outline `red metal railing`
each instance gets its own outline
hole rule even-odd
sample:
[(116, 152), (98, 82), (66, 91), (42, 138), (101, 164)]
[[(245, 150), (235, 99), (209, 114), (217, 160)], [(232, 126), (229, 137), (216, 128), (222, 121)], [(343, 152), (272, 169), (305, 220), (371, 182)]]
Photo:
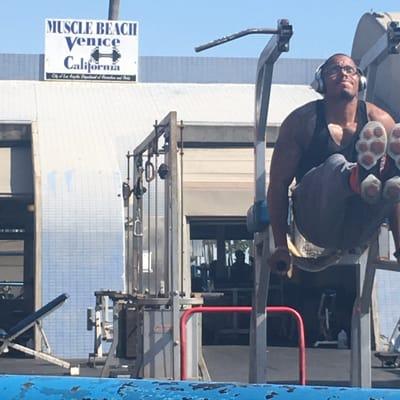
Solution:
[[(187, 380), (187, 341), (186, 324), (193, 313), (229, 313), (233, 312), (244, 313), (249, 313), (252, 311), (252, 307), (246, 306), (223, 306), (215, 307), (199, 306), (201, 307), (196, 307), (186, 310), (182, 315), (180, 321), (181, 355), (181, 380)], [(289, 314), (295, 318), (297, 324), (298, 332), (299, 358), (299, 380), (301, 385), (306, 385), (306, 370), (305, 347), (305, 341), (304, 324), (301, 316), (297, 311), (292, 308), (283, 306), (270, 306), (266, 308), (267, 314), (281, 313), (285, 313)]]

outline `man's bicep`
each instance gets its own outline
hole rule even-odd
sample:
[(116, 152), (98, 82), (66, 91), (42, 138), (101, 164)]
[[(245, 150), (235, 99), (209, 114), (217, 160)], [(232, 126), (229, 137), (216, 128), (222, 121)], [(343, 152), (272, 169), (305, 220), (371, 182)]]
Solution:
[(395, 124), (395, 122), (391, 115), (373, 104), (370, 103), (368, 104), (369, 108), (369, 114), (370, 120), (375, 121), (377, 121), (381, 122), (384, 126), (387, 132), (390, 132)]

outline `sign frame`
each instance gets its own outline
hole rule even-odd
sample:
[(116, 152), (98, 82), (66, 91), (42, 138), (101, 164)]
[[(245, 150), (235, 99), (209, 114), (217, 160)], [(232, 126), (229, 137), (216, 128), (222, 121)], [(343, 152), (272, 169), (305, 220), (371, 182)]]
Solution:
[(101, 81), (138, 82), (138, 21), (108, 20), (92, 20), (70, 19), (46, 18), (45, 24), (44, 80), (78, 80)]

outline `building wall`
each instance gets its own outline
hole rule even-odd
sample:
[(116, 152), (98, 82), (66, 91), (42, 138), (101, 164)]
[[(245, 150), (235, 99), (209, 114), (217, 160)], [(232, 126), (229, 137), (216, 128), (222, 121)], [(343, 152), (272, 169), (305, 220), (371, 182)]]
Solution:
[[(184, 198), (183, 196), (184, 212), (185, 216), (224, 217), (242, 217), (246, 215), (249, 208), (253, 203), (254, 195), (254, 150), (250, 148), (233, 148), (211, 149), (204, 148), (190, 149), (185, 148), (183, 162)], [(272, 154), (272, 149), (267, 149), (266, 156), (266, 169), (268, 172)], [(267, 172), (267, 183), (270, 177)]]
[[(1, 88), (0, 121), (34, 122), (37, 127), (37, 139), (33, 150), (36, 154), (41, 180), (34, 189), (39, 192), (40, 203), (36, 208), (36, 214), (41, 226), (41, 274), (37, 277), (41, 282), (41, 296), (39, 300), (43, 305), (64, 291), (70, 295), (65, 305), (44, 320), (44, 327), (54, 353), (62, 357), (83, 358), (92, 350), (93, 337), (91, 332), (86, 332), (86, 309), (95, 303), (94, 291), (103, 288), (123, 290), (124, 256), (124, 232), (123, 209), (120, 195), (121, 185), (121, 175), (111, 140), (104, 130), (97, 129), (98, 124), (104, 124), (102, 116), (91, 108), (82, 105), (91, 101), (82, 93), (75, 93), (64, 86), (49, 92), (38, 82), (9, 82)], [(75, 96), (80, 97), (83, 103), (77, 102)]]
[[(142, 56), (139, 60), (139, 82), (148, 83), (233, 83), (250, 84), (254, 83), (258, 58), (252, 58), (191, 57), (176, 57)], [(0, 54), (0, 80), (43, 80), (44, 74), (44, 54)], [(324, 61), (320, 59), (299, 59), (283, 58), (278, 60), (274, 68), (273, 83), (278, 84), (287, 84), (308, 85), (313, 81), (316, 68)]]
[[(254, 85), (240, 84), (136, 84), (112, 83), (20, 81), (0, 80), (0, 121), (34, 122), (36, 138), (33, 149), (40, 179), (34, 189), (39, 192), (40, 202), (35, 209), (41, 225), (41, 246), (40, 301), (43, 305), (64, 291), (71, 295), (64, 306), (44, 320), (44, 326), (55, 355), (70, 358), (85, 358), (93, 349), (93, 332), (86, 331), (86, 309), (95, 305), (94, 292), (101, 289), (124, 290), (124, 220), (121, 188), (126, 176), (126, 153), (133, 150), (153, 129), (154, 120), (160, 120), (171, 111), (177, 111), (179, 120), (201, 126), (244, 126), (248, 130), (252, 123), (254, 108)], [(276, 127), (294, 107), (319, 97), (309, 86), (274, 85), (272, 89), (269, 123)], [(241, 193), (248, 197), (247, 189)]]

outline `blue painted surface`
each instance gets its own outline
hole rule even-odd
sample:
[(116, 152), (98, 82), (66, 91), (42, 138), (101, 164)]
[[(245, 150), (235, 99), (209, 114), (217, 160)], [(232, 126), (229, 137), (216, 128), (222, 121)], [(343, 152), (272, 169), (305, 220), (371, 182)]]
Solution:
[(68, 377), (52, 377), (13, 375), (0, 375), (0, 399), (4, 400), (19, 399), (23, 400), (46, 399), (107, 400), (117, 399), (142, 400), (146, 399), (165, 400), (210, 400), (214, 399), (263, 400), (273, 399), (312, 400), (328, 399), (333, 400), (387, 400), (400, 399), (400, 390), (343, 388), (261, 384), (257, 385), (250, 385), (227, 383), (197, 382), (183, 381), (160, 381), (125, 379), (76, 378)]

